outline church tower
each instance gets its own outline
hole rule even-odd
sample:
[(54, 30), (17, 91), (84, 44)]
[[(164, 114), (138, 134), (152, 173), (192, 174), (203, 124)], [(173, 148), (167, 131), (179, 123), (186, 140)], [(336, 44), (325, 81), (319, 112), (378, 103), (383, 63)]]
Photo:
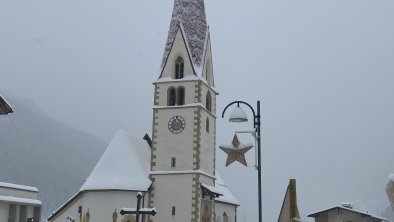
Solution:
[(157, 208), (157, 216), (150, 217), (149, 221), (181, 222), (192, 221), (213, 221), (214, 215), (214, 198), (219, 195), (215, 192), (215, 154), (216, 132), (216, 98), (217, 92), (214, 88), (214, 79), (212, 65), (211, 45), (209, 31), (206, 21), (204, 0), (175, 0), (171, 22), (158, 80), (154, 82), (155, 89), (154, 94), (152, 141), (151, 164), (150, 178), (153, 184), (149, 199), (149, 206)]

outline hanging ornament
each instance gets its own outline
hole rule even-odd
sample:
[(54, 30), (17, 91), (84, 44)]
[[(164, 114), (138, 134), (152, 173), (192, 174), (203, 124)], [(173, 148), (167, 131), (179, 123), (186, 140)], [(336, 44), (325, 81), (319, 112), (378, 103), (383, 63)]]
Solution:
[(240, 162), (241, 163), (246, 166), (247, 166), (247, 163), (245, 157), (245, 153), (250, 150), (253, 146), (252, 144), (247, 144), (245, 145), (240, 143), (238, 138), (236, 134), (235, 134), (231, 145), (220, 145), (219, 148), (223, 150), (228, 156), (227, 155), (226, 167), (230, 165), (232, 163), (236, 161)]

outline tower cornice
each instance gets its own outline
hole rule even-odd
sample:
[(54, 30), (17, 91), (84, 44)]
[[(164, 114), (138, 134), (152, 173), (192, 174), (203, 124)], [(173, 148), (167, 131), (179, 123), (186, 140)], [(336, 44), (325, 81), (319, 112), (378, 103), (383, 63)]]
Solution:
[(200, 81), (210, 89), (217, 95), (219, 95), (219, 92), (212, 86), (202, 77), (192, 75), (194, 76), (188, 76), (182, 79), (176, 79), (169, 77), (164, 77), (157, 80), (152, 83), (154, 85), (160, 84), (163, 83), (172, 83), (189, 82), (193, 82)]
[(191, 103), (193, 104), (189, 104), (178, 106), (159, 106), (155, 105), (152, 107), (154, 110), (163, 109), (176, 109), (193, 108), (197, 108), (195, 107), (201, 108), (206, 111), (209, 115), (216, 119), (218, 117), (204, 107), (203, 104), (199, 103)]

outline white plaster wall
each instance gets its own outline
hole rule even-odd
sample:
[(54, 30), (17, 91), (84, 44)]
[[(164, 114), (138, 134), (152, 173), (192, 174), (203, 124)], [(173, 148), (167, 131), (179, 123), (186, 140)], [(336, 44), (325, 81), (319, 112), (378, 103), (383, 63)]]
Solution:
[[(178, 174), (176, 175), (154, 175), (155, 180), (154, 191), (154, 206), (157, 211), (157, 215), (152, 218), (154, 222), (170, 222), (191, 221), (192, 203), (192, 185), (193, 183), (192, 174)], [(172, 217), (172, 206), (176, 206), (176, 215)]]
[(34, 216), (34, 206), (27, 206), (27, 218), (33, 218)]
[[(200, 144), (200, 169), (212, 175), (214, 175), (215, 171), (214, 166), (215, 168), (215, 130), (216, 118), (215, 118), (206, 111), (202, 109), (201, 113), (200, 126), (201, 131), (200, 132), (201, 139)], [(206, 131), (206, 121), (207, 117), (209, 120), (209, 132)]]
[[(131, 208), (137, 206), (137, 197), (136, 199), (137, 192), (123, 191), (110, 191), (106, 192), (89, 192), (85, 194), (83, 201), (83, 212), (86, 213), (89, 209), (90, 215), (90, 221), (99, 222), (112, 221), (112, 216), (115, 210), (115, 208), (118, 213), (118, 220), (120, 221), (121, 215), (120, 217), (119, 211), (124, 207)], [(147, 206), (147, 203), (144, 205)]]
[[(123, 217), (121, 216), (119, 212), (123, 207), (132, 208), (137, 206), (137, 197), (136, 199), (137, 192), (131, 191), (89, 191), (84, 193), (80, 198), (72, 203), (52, 221), (55, 222), (64, 222), (69, 215), (78, 221), (79, 221), (78, 207), (82, 205), (82, 211), (84, 215), (89, 211), (90, 215), (90, 221), (95, 222), (105, 222), (112, 221), (112, 216), (116, 208), (118, 215), (118, 221), (120, 222)], [(148, 207), (147, 196), (146, 194), (145, 203), (145, 207)]]
[[(71, 217), (75, 219), (79, 219), (78, 208), (81, 204), (82, 206), (82, 201), (84, 194), (82, 194), (82, 195), (69, 204), (66, 208), (61, 211), (56, 217), (49, 221), (52, 222), (65, 222), (67, 218), (67, 217)], [(54, 210), (56, 210), (55, 208)]]
[(200, 183), (202, 183), (212, 186), (214, 186), (215, 180), (214, 178), (206, 176), (207, 175), (200, 174)]
[(161, 77), (170, 77), (174, 78), (175, 70), (175, 61), (180, 55), (184, 60), (184, 76), (194, 75), (194, 73), (189, 55), (188, 54), (186, 46), (181, 33), (180, 29), (179, 29), (176, 35), (175, 40), (169, 55), (168, 58), (167, 63), (166, 63)]
[(372, 218), (372, 217), (367, 216), (363, 216), (357, 213), (350, 212), (345, 210), (342, 210), (338, 212), (337, 210), (333, 210), (328, 212), (328, 222), (335, 222), (338, 220), (338, 216), (342, 221), (347, 222), (377, 222), (382, 220), (377, 220)]
[(9, 211), (9, 204), (4, 203), (0, 203), (0, 221), (2, 222), (6, 222), (8, 221)]
[[(158, 114), (157, 125), (155, 129), (157, 129), (157, 140), (156, 138), (157, 146), (157, 150), (153, 154), (157, 156), (156, 161), (156, 166), (152, 166), (153, 170), (193, 170), (193, 149), (194, 127), (194, 110), (197, 108), (191, 107), (186, 108), (176, 109), (172, 108), (166, 109), (158, 109)], [(174, 134), (169, 131), (168, 127), (168, 123), (171, 117), (175, 116), (177, 115), (182, 116), (185, 120), (186, 124), (185, 129), (179, 134)], [(176, 158), (176, 165), (175, 169), (171, 168), (171, 160), (172, 156)]]
[(215, 213), (216, 217), (215, 218), (215, 222), (223, 222), (223, 216), (224, 212), (227, 214), (228, 218), (228, 222), (236, 222), (236, 207), (233, 205), (223, 203), (219, 202), (215, 202)]
[[(216, 135), (216, 116), (215, 118), (216, 108), (215, 104), (216, 97), (215, 93), (208, 88), (205, 84), (202, 84), (201, 89), (202, 94), (201, 95), (202, 98), (200, 98), (204, 107), (205, 107), (206, 103), (206, 95), (209, 90), (212, 100), (212, 111), (211, 113), (204, 109), (201, 112), (200, 126), (201, 130), (201, 139), (200, 143), (201, 147), (200, 157), (201, 161), (200, 166), (202, 170), (210, 174), (214, 175), (215, 169), (215, 147), (216, 143), (215, 139)], [(207, 117), (209, 120), (209, 132), (206, 131), (206, 121)]]

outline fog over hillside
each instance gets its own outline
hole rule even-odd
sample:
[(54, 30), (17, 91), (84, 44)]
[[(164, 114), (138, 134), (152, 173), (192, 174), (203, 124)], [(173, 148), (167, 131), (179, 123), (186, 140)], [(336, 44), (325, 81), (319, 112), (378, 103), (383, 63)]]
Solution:
[(17, 98), (7, 98), (12, 105), (14, 110), (13, 114), (0, 117), (0, 181), (20, 184), (34, 186), (38, 188), (40, 192), (39, 197), (43, 204), (42, 214), (44, 219), (52, 212), (78, 191), (80, 187), (102, 154), (106, 147), (106, 143), (89, 134), (66, 125), (51, 118), (45, 114), (42, 110), (29, 100)]

